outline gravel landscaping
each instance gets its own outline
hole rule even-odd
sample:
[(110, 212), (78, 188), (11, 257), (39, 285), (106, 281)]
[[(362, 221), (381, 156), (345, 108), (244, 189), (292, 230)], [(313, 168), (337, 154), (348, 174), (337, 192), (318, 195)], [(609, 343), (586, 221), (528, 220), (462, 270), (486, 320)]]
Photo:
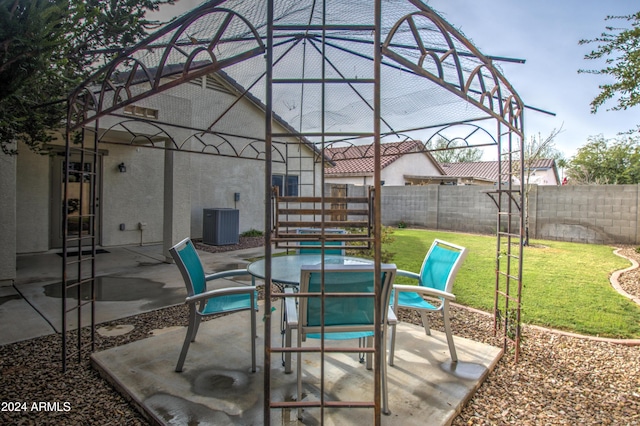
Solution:
[[(521, 357), (517, 365), (509, 352), (500, 360), (496, 368), (454, 421), (453, 425), (548, 425), (555, 424), (578, 425), (640, 425), (640, 347), (573, 337), (536, 327), (524, 327)], [(60, 373), (60, 336), (52, 335), (0, 347), (0, 401), (4, 404), (0, 416), (0, 424), (31, 425), (63, 424), (94, 425), (146, 425), (145, 421), (132, 406), (84, 362), (78, 369), (76, 364), (65, 374)], [(186, 306), (178, 306), (115, 321), (100, 326), (134, 325), (134, 330), (122, 336), (110, 337), (97, 336), (97, 351), (148, 337), (154, 329), (187, 324)], [(457, 306), (452, 308), (453, 334), (498, 346), (501, 342), (493, 337), (491, 316)], [(620, 284), (628, 293), (640, 296), (638, 269), (621, 274)], [(33, 402), (59, 402), (59, 411), (30, 409)], [(7, 411), (8, 403), (27, 402), (30, 410)], [(633, 247), (624, 247), (623, 254), (640, 261), (640, 256)], [(418, 318), (401, 311), (401, 319), (418, 323)], [(441, 329), (441, 325), (433, 315), (432, 328)], [(242, 242), (244, 249), (258, 242)]]

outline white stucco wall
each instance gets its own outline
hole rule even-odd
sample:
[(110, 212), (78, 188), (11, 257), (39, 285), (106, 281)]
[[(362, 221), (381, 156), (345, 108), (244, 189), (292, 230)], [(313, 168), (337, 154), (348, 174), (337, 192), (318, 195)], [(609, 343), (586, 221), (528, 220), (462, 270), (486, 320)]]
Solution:
[(325, 175), (325, 182), (331, 184), (345, 184), (358, 186), (367, 185), (372, 185), (373, 180), (372, 176), (364, 176), (360, 175), (348, 176), (335, 177), (330, 175)]
[[(428, 157), (423, 153), (411, 153), (404, 155), (383, 169), (381, 171), (381, 180), (384, 181), (384, 186), (404, 186), (405, 182), (404, 175), (423, 175), (428, 176), (437, 175), (441, 174)], [(350, 176), (332, 176), (330, 173), (325, 176), (326, 183), (338, 184), (365, 185), (373, 185), (373, 173), (368, 173), (359, 175), (355, 174)]]
[(426, 175), (428, 176), (439, 175), (440, 173), (427, 156), (423, 153), (412, 153), (410, 154), (406, 154), (395, 161), (381, 171), (381, 179), (385, 181), (384, 186), (404, 186), (405, 182), (404, 175)]
[(11, 285), (16, 276), (16, 202), (16, 165), (17, 159), (12, 156), (8, 156), (0, 153), (0, 198), (3, 202), (0, 202), (0, 239), (3, 249), (0, 253), (0, 286), (5, 285)]
[[(239, 210), (239, 233), (252, 229), (264, 230), (264, 162), (206, 155), (192, 155), (192, 164), (190, 172), (191, 210), (191, 236), (197, 238), (202, 237), (203, 218), (203, 208), (235, 208)], [(240, 193), (240, 198), (239, 202), (234, 202), (234, 193)]]
[[(264, 183), (265, 165), (263, 161), (192, 154), (190, 174), (191, 208), (191, 236), (195, 238), (202, 238), (203, 218), (203, 208), (234, 208), (239, 210), (239, 229), (240, 233), (253, 229), (264, 231), (265, 187)], [(307, 173), (303, 172), (300, 177), (300, 169), (290, 169), (288, 173), (298, 175), (301, 183), (312, 183)], [(284, 164), (272, 164), (272, 174), (282, 174), (286, 172)], [(315, 195), (311, 186), (303, 185), (300, 189), (300, 195)], [(240, 201), (234, 202), (234, 193), (240, 193)], [(315, 182), (319, 182), (320, 177), (318, 170)], [(308, 162), (308, 167), (312, 167), (310, 156)]]
[(553, 169), (547, 169), (545, 170), (537, 170), (533, 171), (530, 177), (529, 182), (530, 184), (543, 185), (560, 185), (556, 178), (556, 176)]
[[(264, 230), (264, 182), (265, 164), (263, 160), (253, 160), (188, 153), (176, 153), (171, 161), (174, 175), (170, 182), (165, 179), (166, 158), (164, 150), (150, 148), (148, 143), (131, 146), (104, 143), (100, 145), (102, 183), (99, 189), (100, 221), (100, 245), (107, 246), (160, 243), (167, 231), (167, 219), (176, 221), (169, 230), (172, 239), (202, 236), (202, 209), (214, 207), (234, 207), (240, 209), (240, 233), (253, 228)], [(49, 157), (36, 155), (25, 150), (17, 159), (17, 184), (3, 178), (3, 206), (0, 210), (0, 237), (19, 241), (18, 246), (5, 255), (0, 255), (0, 267), (15, 273), (15, 253), (29, 253), (46, 251), (51, 248), (51, 161)], [(177, 88), (144, 100), (135, 105), (158, 109), (160, 120), (169, 120), (184, 127), (201, 127), (234, 101), (233, 96), (190, 84), (185, 84)], [(260, 139), (264, 138), (264, 113), (248, 100), (242, 100), (218, 125), (218, 130), (227, 133), (237, 132)], [(299, 150), (297, 144), (285, 151), (293, 157), (287, 173), (298, 175), (301, 183), (315, 183), (316, 189), (320, 182), (319, 166), (313, 171), (312, 151), (306, 146)], [(184, 143), (194, 149), (201, 149), (196, 141), (186, 141), (192, 130), (173, 128), (172, 134), (179, 145)], [(129, 136), (123, 128), (117, 126), (109, 136), (112, 141), (128, 141)], [(235, 148), (244, 147), (253, 140), (229, 137)], [(287, 169), (284, 163), (272, 163), (273, 174), (285, 174)], [(100, 120), (101, 129), (109, 129), (117, 120), (106, 117)], [(168, 210), (165, 205), (167, 191), (177, 191), (169, 201), (178, 204)], [(301, 187), (301, 195), (313, 195), (316, 190), (312, 185)], [(119, 163), (124, 163), (127, 170), (124, 174), (117, 169)], [(235, 204), (233, 197), (236, 192), (240, 192), (240, 200)], [(3, 174), (11, 174), (11, 168), (3, 167)], [(19, 211), (16, 219), (6, 212)], [(15, 202), (11, 202), (11, 193), (18, 193)], [(146, 224), (141, 234), (138, 226), (141, 222)], [(120, 224), (124, 224), (125, 231), (120, 230)], [(276, 131), (283, 130), (276, 124)]]
[[(203, 208), (235, 208), (239, 210), (239, 229), (240, 233), (253, 229), (264, 231), (265, 185), (264, 181), (265, 171), (264, 154), (257, 154), (257, 160), (230, 157), (192, 154), (190, 174), (191, 206), (191, 237), (202, 238), (203, 226)], [(180, 86), (181, 94), (193, 99), (192, 127), (207, 126), (238, 98), (229, 94), (202, 88), (192, 84)], [(241, 99), (231, 110), (218, 121), (216, 128), (230, 134), (235, 134), (262, 139), (265, 133), (265, 123), (264, 112), (248, 99)], [(319, 166), (314, 179), (312, 156), (311, 150), (305, 147), (298, 149), (299, 145), (295, 144), (286, 149), (280, 144), (274, 143), (274, 149), (280, 150), (273, 153), (272, 174), (297, 174), (300, 184), (319, 182)], [(263, 150), (263, 144), (250, 138), (243, 138), (224, 135), (225, 141), (221, 139), (210, 139), (218, 144), (222, 154), (229, 153), (227, 141), (239, 152), (251, 153), (253, 149), (247, 147), (254, 142), (256, 149)], [(301, 195), (313, 195), (313, 189), (304, 184), (301, 189)], [(277, 161), (280, 155), (289, 155), (289, 166)], [(284, 131), (278, 123), (274, 121), (274, 132)], [(240, 201), (234, 202), (234, 193), (240, 193)], [(217, 100), (212, 105), (212, 99)]]
[[(265, 185), (264, 186), (265, 166), (264, 161), (192, 154), (190, 175), (191, 209), (191, 236), (195, 238), (202, 238), (203, 226), (203, 209), (210, 208), (233, 208), (239, 210), (239, 229), (240, 233), (253, 229), (264, 231)], [(317, 195), (320, 179), (318, 166), (315, 179), (304, 170), (311, 170), (313, 166), (312, 156), (303, 159), (301, 166), (289, 168), (288, 173), (299, 176), (300, 188), (300, 195)], [(284, 164), (272, 164), (272, 174), (287, 174)], [(234, 198), (235, 193), (240, 193), (240, 200), (235, 203)], [(313, 186), (307, 185), (315, 182), (315, 192)]]
[[(235, 208), (239, 210), (239, 229), (241, 233), (250, 229), (263, 229), (264, 207), (264, 161), (240, 159), (229, 156), (222, 156), (190, 154), (191, 158), (191, 165), (189, 173), (191, 201), (191, 237), (201, 239), (203, 228), (203, 208)], [(179, 89), (182, 93), (193, 99), (193, 112), (190, 124), (195, 127), (207, 127), (237, 98), (229, 94), (199, 87), (188, 83)], [(216, 124), (216, 128), (230, 134), (252, 135), (261, 139), (264, 134), (264, 114), (246, 100), (242, 100)], [(224, 138), (212, 138), (207, 140), (216, 144), (222, 154), (232, 155), (231, 147), (240, 153), (253, 140), (224, 135)], [(240, 193), (240, 201), (234, 202), (234, 193)], [(193, 141), (193, 146), (197, 147), (197, 142)]]
[(51, 187), (49, 166), (52, 160), (49, 156), (36, 154), (24, 147), (17, 156), (16, 204), (18, 213), (16, 223), (17, 245), (16, 250), (17, 254), (26, 253), (43, 252), (49, 250), (50, 224), (50, 191)]
[[(553, 169), (548, 169), (542, 170), (540, 169), (532, 171), (530, 176), (525, 175), (525, 182), (529, 177), (528, 181), (531, 185), (548, 186), (557, 186), (561, 183), (557, 181), (556, 176)], [(520, 183), (519, 179), (514, 177), (513, 182), (517, 184), (521, 184)]]
[[(127, 245), (158, 242), (162, 241), (164, 189), (164, 154), (162, 150), (114, 145), (104, 146), (108, 148), (108, 155), (103, 156), (102, 178), (103, 182), (100, 201), (101, 215), (101, 241), (103, 246)], [(119, 172), (118, 167), (119, 163), (124, 163), (126, 167), (126, 173)], [(146, 227), (141, 232), (138, 227), (138, 223), (146, 223)], [(124, 224), (125, 230), (121, 232), (119, 224)]]
[[(163, 252), (167, 261), (172, 261), (169, 249), (175, 244), (190, 235), (190, 209), (191, 201), (189, 171), (191, 164), (191, 155), (170, 150), (164, 151), (164, 196), (165, 200), (163, 208), (164, 212), (163, 231)], [(167, 145), (172, 144), (168, 140)]]

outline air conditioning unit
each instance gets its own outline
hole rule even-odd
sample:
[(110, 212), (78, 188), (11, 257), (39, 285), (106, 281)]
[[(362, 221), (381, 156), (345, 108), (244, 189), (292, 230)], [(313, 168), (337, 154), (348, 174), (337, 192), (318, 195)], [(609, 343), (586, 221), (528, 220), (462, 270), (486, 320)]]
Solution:
[(239, 210), (228, 208), (211, 208), (203, 210), (203, 243), (211, 245), (230, 245), (239, 243)]

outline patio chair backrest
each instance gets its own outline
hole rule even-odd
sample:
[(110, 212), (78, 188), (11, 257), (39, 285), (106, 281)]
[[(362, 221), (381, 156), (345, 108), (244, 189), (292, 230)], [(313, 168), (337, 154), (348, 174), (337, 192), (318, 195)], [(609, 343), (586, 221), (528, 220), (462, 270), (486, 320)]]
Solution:
[(423, 262), (420, 274), (420, 285), (451, 293), (454, 280), (458, 270), (467, 254), (467, 249), (441, 240), (435, 239)]
[[(301, 241), (300, 245), (299, 254), (321, 254), (322, 250), (320, 241)], [(345, 255), (345, 245), (344, 241), (325, 241), (325, 254), (332, 255)], [(297, 234), (321, 234), (321, 229), (315, 228), (301, 228), (297, 230)], [(347, 232), (343, 229), (336, 229), (332, 228), (330, 229), (325, 229), (325, 234), (344, 234)], [(333, 248), (334, 247), (340, 247), (338, 248)]]
[(188, 296), (192, 296), (206, 291), (205, 273), (199, 256), (191, 240), (188, 237), (177, 244), (169, 250), (181, 273), (186, 285)]
[[(374, 293), (374, 265), (348, 265), (326, 264), (324, 272), (325, 300), (325, 333), (332, 333), (366, 331), (372, 331), (374, 323), (374, 295), (349, 297), (339, 296), (330, 296), (331, 293)], [(321, 325), (321, 300), (319, 296), (311, 296), (299, 298), (300, 325), (306, 329), (304, 333), (318, 333)], [(301, 270), (300, 293), (320, 293), (323, 273), (319, 265), (304, 265)], [(382, 321), (386, 321), (387, 308), (396, 271), (396, 266), (392, 264), (383, 264), (381, 281), (382, 287), (382, 298), (381, 303)]]

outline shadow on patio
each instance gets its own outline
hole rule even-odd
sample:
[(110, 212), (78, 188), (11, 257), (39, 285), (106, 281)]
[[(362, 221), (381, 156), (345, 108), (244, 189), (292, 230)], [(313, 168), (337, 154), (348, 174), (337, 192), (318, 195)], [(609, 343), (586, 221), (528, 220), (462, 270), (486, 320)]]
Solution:
[[(249, 331), (246, 311), (202, 323), (196, 342), (191, 345), (183, 373), (173, 372), (187, 327), (171, 328), (155, 336), (93, 354), (93, 366), (138, 408), (150, 422), (158, 424), (263, 424), (264, 323), (258, 322), (258, 371), (250, 374), (250, 352), (247, 344)], [(389, 391), (391, 415), (381, 417), (384, 425), (448, 425), (500, 359), (501, 349), (492, 346), (455, 337), (460, 362), (451, 364), (445, 335), (434, 330), (428, 339), (421, 327), (401, 322), (398, 327), (395, 366), (388, 369)], [(161, 262), (160, 246), (109, 248), (109, 253), (99, 255), (100, 274), (105, 284), (104, 295), (117, 295), (117, 300), (104, 300), (97, 302), (96, 312), (101, 322), (122, 318), (184, 301), (184, 286), (176, 266)], [(59, 330), (60, 298), (46, 289), (59, 280), (60, 257), (56, 254), (25, 256), (20, 259), (21, 271), (16, 288), (23, 297), (5, 303), (3, 309), (19, 308), (31, 313), (21, 317), (37, 317)], [(366, 370), (355, 354), (332, 354), (325, 363), (326, 394), (329, 399), (370, 399), (373, 392), (373, 371)], [(214, 254), (200, 252), (206, 270), (214, 271), (246, 266), (246, 259), (260, 254), (261, 248)], [(296, 374), (285, 374), (279, 354), (273, 354), (271, 362), (272, 400), (291, 400), (295, 394)], [(325, 412), (325, 424), (372, 424), (371, 409), (333, 409)], [(310, 353), (303, 358), (304, 388), (308, 398), (319, 398), (318, 363)], [(296, 410), (273, 409), (270, 422), (280, 424), (297, 424)], [(319, 424), (319, 412), (307, 408), (304, 415), (304, 424)], [(119, 292), (113, 293), (107, 284), (120, 278), (129, 282)], [(273, 345), (280, 345), (279, 321), (273, 320)], [(158, 291), (143, 294), (140, 287), (150, 282), (157, 283)], [(258, 319), (265, 312), (261, 305)]]
[[(258, 353), (258, 372), (251, 373), (250, 351), (247, 343), (249, 334), (248, 315), (246, 311), (202, 323), (196, 341), (191, 345), (183, 373), (173, 371), (187, 328), (169, 330), (165, 333), (92, 355), (93, 365), (121, 392), (131, 398), (134, 403), (153, 423), (171, 425), (196, 424), (263, 424), (264, 331), (259, 328), (257, 345)], [(445, 425), (450, 423), (501, 357), (499, 348), (455, 337), (460, 360), (457, 364), (451, 364), (445, 334), (436, 331), (426, 340), (422, 327), (400, 322), (398, 329), (395, 366), (388, 368), (389, 392), (391, 415), (382, 417), (383, 425)], [(369, 400), (373, 394), (373, 371), (367, 370), (354, 354), (330, 354), (325, 361), (326, 399), (343, 400)], [(281, 401), (292, 400), (296, 393), (296, 374), (285, 374), (279, 354), (271, 354), (271, 399)], [(372, 425), (372, 409), (352, 409), (326, 409), (324, 421), (329, 425)], [(303, 383), (306, 399), (319, 399), (319, 360), (310, 353), (303, 357)], [(296, 410), (272, 409), (271, 424), (297, 424)], [(320, 412), (316, 409), (305, 409), (303, 424), (319, 424)], [(273, 345), (280, 345), (279, 322), (273, 321)]]

